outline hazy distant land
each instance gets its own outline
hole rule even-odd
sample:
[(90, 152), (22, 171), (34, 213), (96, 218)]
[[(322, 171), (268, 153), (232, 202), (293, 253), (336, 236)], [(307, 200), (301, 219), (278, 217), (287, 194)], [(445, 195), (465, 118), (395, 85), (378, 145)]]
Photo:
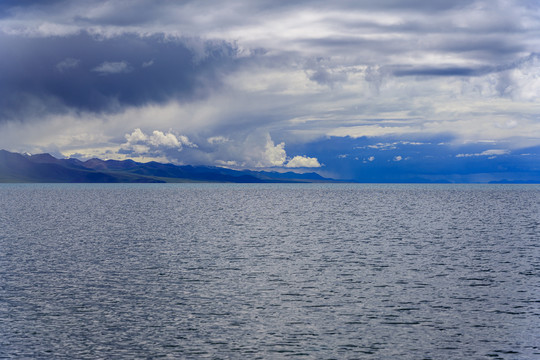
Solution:
[(7, 183), (167, 183), (190, 182), (257, 183), (297, 183), (340, 182), (334, 179), (325, 178), (314, 172), (301, 174), (293, 172), (282, 173), (266, 171), (234, 170), (217, 167), (197, 166), (166, 164), (155, 162), (141, 163), (130, 160), (103, 160), (95, 158), (85, 161), (74, 159), (58, 159), (49, 154), (38, 154), (34, 155), (14, 153), (4, 150), (0, 150), (0, 182)]

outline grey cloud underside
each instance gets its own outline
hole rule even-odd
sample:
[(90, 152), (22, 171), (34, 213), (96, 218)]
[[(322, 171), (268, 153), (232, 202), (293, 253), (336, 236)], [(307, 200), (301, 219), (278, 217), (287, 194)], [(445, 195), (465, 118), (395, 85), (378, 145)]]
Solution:
[(518, 68), (527, 62), (531, 62), (540, 59), (540, 53), (532, 53), (527, 56), (518, 59), (509, 63), (503, 63), (498, 65), (492, 66), (460, 67), (438, 66), (439, 67), (431, 66), (420, 67), (418, 66), (398, 66), (388, 67), (384, 70), (391, 73), (395, 76), (431, 76), (435, 77), (444, 76), (472, 77), (476, 76), (480, 76), (492, 73), (499, 73)]
[(318, 49), (325, 52), (330, 56), (345, 53), (356, 60), (360, 59), (366, 64), (374, 65), (397, 60), (385, 59), (385, 57), (395, 56), (399, 54), (417, 56), (424, 54), (439, 54), (443, 56), (458, 55), (464, 59), (479, 60), (493, 65), (499, 62), (510, 62), (524, 52), (529, 52), (528, 48), (524, 45), (502, 36), (485, 35), (477, 34), (463, 35), (451, 33), (443, 34), (417, 33), (410, 36), (406, 39), (395, 38), (383, 39), (372, 39), (362, 38), (361, 34), (357, 36), (313, 38), (298, 39), (298, 41), (311, 49)]
[(220, 85), (220, 74), (234, 65), (235, 47), (224, 41), (208, 41), (180, 39), (172, 40), (160, 36), (142, 37), (135, 35), (123, 35), (101, 40), (84, 32), (75, 36), (36, 38), (17, 36), (0, 35), (0, 48), (9, 49), (8, 56), (3, 56), (0, 66), (0, 119), (19, 118), (21, 114), (43, 108), (53, 112), (63, 111), (67, 107), (91, 112), (112, 111), (126, 105), (142, 105), (148, 103), (163, 103), (172, 98), (182, 101), (203, 97)]
[[(0, 1), (0, 49), (5, 56), (0, 57), (0, 121), (42, 119), (51, 113), (70, 112), (70, 118), (97, 118), (91, 112), (119, 115), (131, 105), (145, 111), (144, 105), (169, 103), (164, 108), (178, 106), (175, 113), (183, 121), (165, 119), (157, 128), (143, 115), (138, 125), (146, 131), (175, 129), (202, 144), (206, 137), (221, 135), (237, 140), (234, 135), (258, 129), (277, 135), (273, 138), (278, 144), (285, 129), (329, 131), (338, 126), (377, 125), (387, 117), (400, 118), (398, 126), (408, 126), (402, 116), (412, 116), (410, 125), (419, 125), (429, 117), (449, 120), (451, 115), (436, 110), (457, 94), (472, 108), (487, 98), (505, 96), (509, 99), (533, 101), (535, 96), (533, 69), (538, 61), (539, 6), (537, 1), (494, 0), (420, 1), (385, 0), (303, 1), (286, 2), (234, 0), (219, 3), (214, 1), (123, 0), (97, 1)], [(129, 122), (113, 135), (120, 138), (133, 128)], [(104, 116), (110, 123), (128, 121), (118, 116)], [(446, 78), (456, 78), (451, 91)], [(425, 101), (411, 101), (413, 96), (421, 96)], [(486, 111), (476, 107), (476, 114)]]
[[(381, 0), (377, 1), (365, 0), (343, 0), (336, 2), (305, 0), (286, 2), (279, 2), (268, 0), (255, 2), (251, 1), (234, 0), (221, 4), (211, 1), (189, 0), (178, 2), (163, 0), (141, 0), (133, 2), (117, 2), (114, 7), (120, 11), (111, 12), (103, 14), (97, 19), (86, 16), (83, 12), (73, 20), (93, 23), (123, 25), (146, 23), (151, 18), (161, 17), (166, 14), (165, 10), (180, 6), (186, 9), (189, 15), (189, 10), (220, 10), (231, 7), (244, 10), (244, 14), (253, 11), (270, 13), (281, 10), (291, 11), (301, 8), (309, 7), (322, 10), (335, 8), (336, 4), (345, 9), (354, 10), (387, 11), (391, 10), (402, 11), (420, 10), (431, 14), (463, 7), (475, 2), (470, 0), (439, 1), (425, 0)], [(0, 4), (0, 17), (10, 16), (16, 11), (46, 11), (52, 9), (60, 10), (72, 6), (88, 9), (102, 5), (104, 1), (94, 0), (84, 1), (75, 5), (69, 0), (49, 0), (45, 2), (38, 0), (3, 0)], [(132, 6), (134, 2), (136, 6)]]
[[(105, 2), (97, 0), (78, 2), (65, 0), (42, 2), (5, 0), (0, 5), (0, 17), (20, 17), (27, 20), (46, 21), (53, 21), (83, 29), (93, 27), (133, 27), (144, 33), (152, 32), (153, 27), (167, 28), (171, 24), (173, 29), (195, 33), (211, 29), (217, 30), (263, 22), (270, 19), (281, 19), (287, 16), (305, 11), (316, 12), (323, 15), (319, 20), (335, 28), (349, 31), (418, 34), (441, 34), (446, 33), (471, 35), (520, 33), (526, 30), (520, 21), (516, 21), (515, 16), (504, 9), (505, 4), (513, 4), (523, 9), (536, 9), (538, 4), (534, 1), (517, 1), (504, 3), (496, 1), (485, 3), (474, 0), (434, 1), (427, 0), (409, 1), (392, 0), (378, 1), (365, 0), (317, 1), (298, 1), (288, 2), (235, 0), (219, 3), (212, 1), (175, 1), (161, 0), (111, 1)], [(370, 15), (361, 19), (343, 17), (351, 13), (364, 14), (375, 13), (400, 16), (400, 21), (387, 22), (383, 23), (371, 20)], [(468, 21), (466, 26), (459, 25), (459, 19), (471, 11), (482, 7), (486, 16), (476, 21)]]

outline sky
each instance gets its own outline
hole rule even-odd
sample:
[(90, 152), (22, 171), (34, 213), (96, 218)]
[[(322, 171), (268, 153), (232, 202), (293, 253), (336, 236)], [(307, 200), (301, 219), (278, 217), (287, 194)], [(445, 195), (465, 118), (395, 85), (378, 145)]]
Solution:
[(86, 1), (52, 0), (4, 0), (0, 4), (0, 147), (11, 151), (35, 153), (48, 152), (58, 157), (126, 159), (261, 170), (317, 172), (324, 176), (370, 182), (540, 182), (540, 3), (535, 0), (459, 0), (251, 1), (247, 0), (211, 1), (134, 0)]

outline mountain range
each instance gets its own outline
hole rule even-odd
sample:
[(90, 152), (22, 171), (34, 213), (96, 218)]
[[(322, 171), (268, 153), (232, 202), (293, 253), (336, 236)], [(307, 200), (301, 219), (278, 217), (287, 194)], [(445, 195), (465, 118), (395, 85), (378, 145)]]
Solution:
[(199, 182), (254, 183), (297, 183), (338, 182), (338, 180), (325, 178), (316, 173), (303, 173), (287, 172), (283, 173), (268, 171), (234, 170), (218, 167), (165, 164), (156, 162), (141, 163), (130, 160), (103, 160), (95, 158), (85, 161), (74, 159), (58, 159), (47, 153), (33, 155), (15, 153), (0, 149), (0, 182), (6, 183), (17, 182), (40, 183), (142, 183)]

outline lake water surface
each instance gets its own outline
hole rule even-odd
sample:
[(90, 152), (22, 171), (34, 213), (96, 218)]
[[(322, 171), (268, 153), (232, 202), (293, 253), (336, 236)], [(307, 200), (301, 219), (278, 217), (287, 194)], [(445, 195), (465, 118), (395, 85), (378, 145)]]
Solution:
[(540, 186), (468, 185), (260, 185), (184, 184), (134, 185), (0, 184), (0, 358), (198, 358), (435, 359), (540, 359)]

